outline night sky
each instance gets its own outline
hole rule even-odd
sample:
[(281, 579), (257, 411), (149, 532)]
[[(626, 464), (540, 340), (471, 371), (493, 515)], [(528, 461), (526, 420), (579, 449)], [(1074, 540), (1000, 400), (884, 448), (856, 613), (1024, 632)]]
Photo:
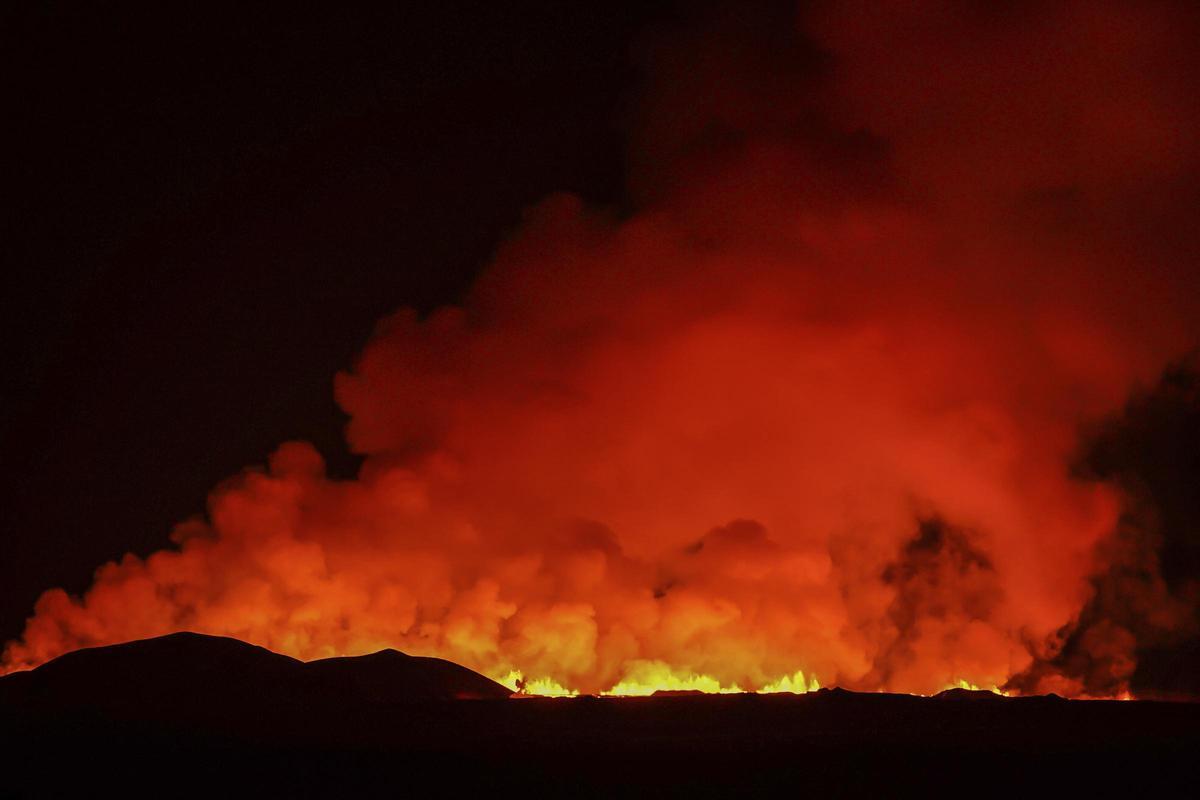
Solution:
[(675, 18), (671, 3), (521, 3), (401, 4), (379, 11), (234, 8), (177, 9), (48, 3), (6, 12), (7, 127), (17, 135), (6, 151), (8, 280), (3, 313), (3, 530), (0, 547), (0, 640), (15, 638), (44, 588), (60, 585), (82, 592), (98, 564), (130, 552), (145, 554), (161, 546), (174, 522), (203, 512), (208, 489), (291, 438), (317, 443), (335, 474), (352, 475), (357, 466), (343, 442), (344, 418), (332, 400), (332, 375), (350, 363), (380, 317), (404, 305), (426, 310), (455, 300), (528, 206), (554, 190), (569, 190), (600, 202), (619, 202), (623, 180), (622, 113), (637, 78), (636, 45), (646, 28)]

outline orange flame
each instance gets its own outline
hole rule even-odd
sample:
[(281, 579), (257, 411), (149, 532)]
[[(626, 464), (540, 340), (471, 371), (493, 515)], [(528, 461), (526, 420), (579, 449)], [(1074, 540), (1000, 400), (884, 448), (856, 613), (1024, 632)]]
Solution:
[[(697, 692), (707, 694), (733, 694), (749, 692), (763, 694), (800, 694), (817, 691), (821, 686), (815, 677), (807, 678), (802, 670), (767, 683), (756, 689), (748, 690), (734, 684), (724, 685), (717, 679), (707, 675), (678, 671), (662, 661), (639, 661), (628, 664), (625, 676), (612, 686), (597, 693), (601, 696), (626, 697), (642, 697), (661, 692)], [(514, 670), (502, 676), (493, 676), (493, 679), (523, 696), (575, 697), (581, 694), (576, 690), (570, 690), (550, 678), (525, 679), (520, 671)]]

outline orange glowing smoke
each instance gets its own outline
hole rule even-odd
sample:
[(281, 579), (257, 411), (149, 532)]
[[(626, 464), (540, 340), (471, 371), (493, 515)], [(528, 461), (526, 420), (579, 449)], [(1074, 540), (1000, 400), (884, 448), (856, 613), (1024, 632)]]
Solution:
[[(535, 690), (634, 693), (657, 687), (797, 691), (821, 685), (929, 693), (954, 685), (1002, 686), (1046, 653), (1088, 600), (1098, 544), (1112, 531), (1122, 500), (1112, 487), (1073, 479), (1068, 470), (1080, 424), (1108, 411), (1196, 339), (1196, 306), (1178, 244), (1162, 233), (1185, 228), (1178, 193), (1200, 163), (1193, 86), (1195, 20), (1165, 4), (1061, 3), (1052, 11), (984, 12), (978, 4), (899, 3), (821, 5), (801, 18), (802, 37), (732, 16), (658, 41), (644, 56), (651, 72), (630, 159), (637, 212), (623, 219), (566, 195), (546, 199), (485, 271), (463, 304), (422, 318), (406, 309), (383, 321), (353, 369), (335, 380), (351, 447), (367, 459), (357, 481), (330, 481), (314, 448), (295, 442), (211, 493), (207, 519), (181, 523), (168, 550), (103, 566), (84, 598), (47, 591), (21, 639), (5, 651), (6, 670), (32, 666), (73, 648), (187, 629), (236, 637), (305, 659), (391, 648), (443, 657)], [(1043, 687), (1078, 694), (1070, 676), (1052, 676)], [(1101, 646), (1131, 651), (1118, 629)], [(1111, 675), (1115, 694), (1129, 672)]]

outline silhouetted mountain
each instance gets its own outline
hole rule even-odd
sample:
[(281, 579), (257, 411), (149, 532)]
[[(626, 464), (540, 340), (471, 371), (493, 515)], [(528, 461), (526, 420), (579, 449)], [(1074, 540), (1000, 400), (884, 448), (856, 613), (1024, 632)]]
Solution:
[(186, 632), (110, 646), (86, 648), (63, 655), (31, 671), (0, 678), (0, 700), (46, 711), (87, 709), (123, 717), (150, 718), (212, 719), (228, 712), (237, 714), (287, 696), (289, 688), (302, 679), (303, 662), (235, 639)]
[(255, 728), (283, 712), (300, 708), (311, 712), (335, 705), (347, 710), (366, 704), (424, 703), (467, 698), (506, 698), (510, 690), (468, 669), (440, 659), (411, 657), (390, 649), (366, 656), (335, 658), (307, 663), (231, 638), (183, 632), (155, 638), (70, 652), (31, 671), (0, 678), (0, 704), (47, 712), (87, 710), (126, 719), (177, 721), (195, 724), (249, 719)]

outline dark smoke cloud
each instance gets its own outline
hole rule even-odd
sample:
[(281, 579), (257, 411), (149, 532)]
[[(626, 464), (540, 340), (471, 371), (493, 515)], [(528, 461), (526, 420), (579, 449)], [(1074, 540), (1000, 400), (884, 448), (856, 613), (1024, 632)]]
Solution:
[(890, 641), (876, 656), (873, 668), (863, 682), (867, 686), (904, 686), (913, 681), (904, 672), (927, 673), (931, 662), (970, 674), (978, 673), (979, 665), (958, 662), (977, 651), (970, 643), (973, 626), (984, 628), (1002, 599), (1003, 589), (990, 559), (972, 544), (967, 531), (957, 530), (938, 518), (920, 521), (917, 534), (904, 545), (896, 561), (888, 565), (882, 576), (883, 583), (894, 588), (894, 594), (885, 616), (891, 626)]
[(1064, 689), (1066, 693), (1110, 694), (1127, 684), (1139, 696), (1200, 697), (1200, 378), (1194, 359), (1169, 368), (1153, 388), (1136, 393), (1121, 412), (1098, 424), (1087, 435), (1076, 470), (1082, 479), (1116, 484), (1122, 491), (1125, 505), (1115, 533), (1096, 548), (1101, 571), (1092, 578), (1093, 596), (1073, 623), (1063, 629), (1045, 657), (1012, 683), (1024, 691)]

